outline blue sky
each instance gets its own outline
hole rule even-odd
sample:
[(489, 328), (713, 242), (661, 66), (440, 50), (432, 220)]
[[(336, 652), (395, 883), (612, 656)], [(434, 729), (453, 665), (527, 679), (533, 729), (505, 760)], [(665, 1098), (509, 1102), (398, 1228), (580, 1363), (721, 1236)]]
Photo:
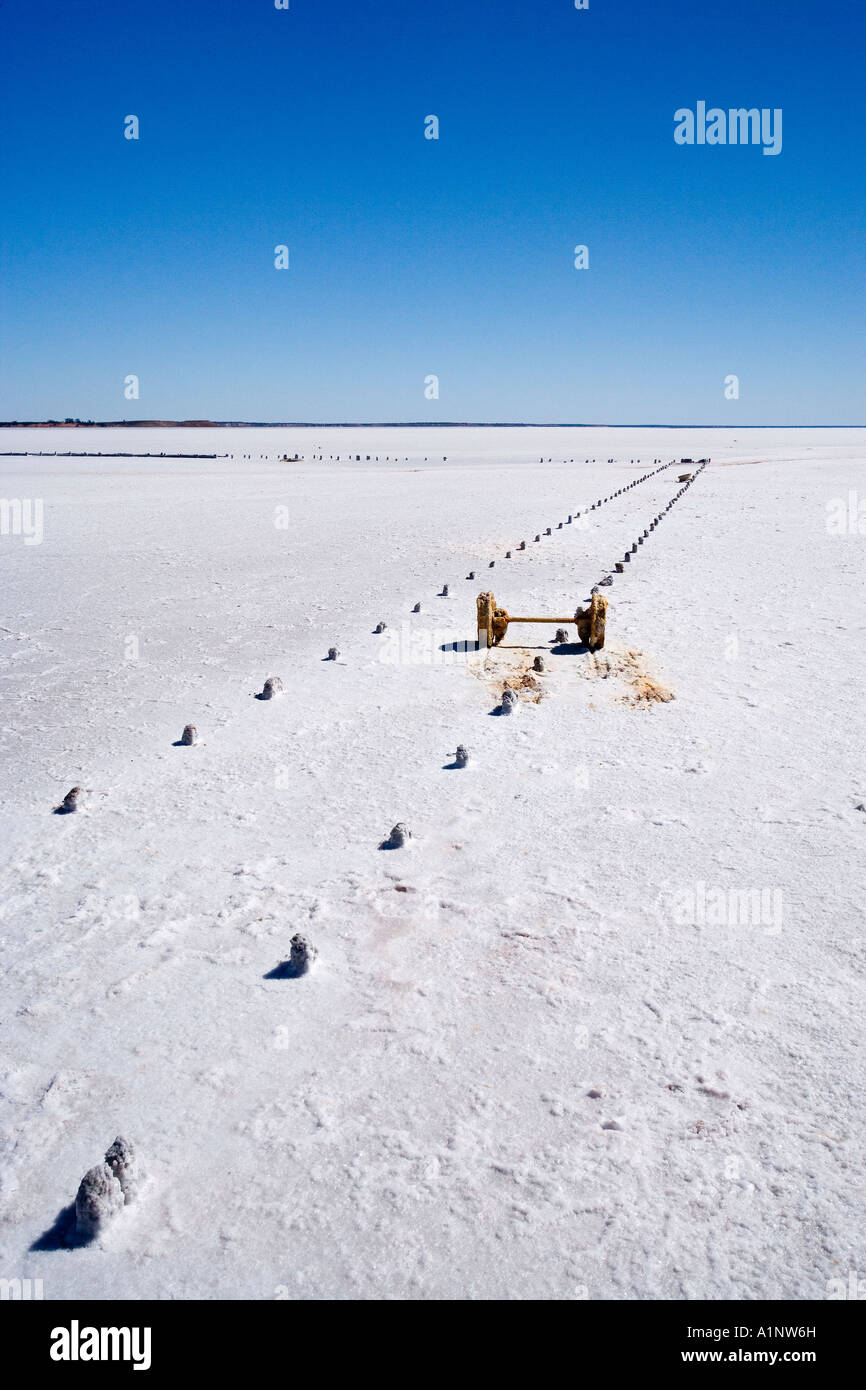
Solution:
[[(866, 21), (861, 0), (595, 0), (582, 12), (569, 0), (295, 0), (282, 12), (269, 0), (5, 0), (0, 4), (2, 237), (0, 418), (188, 418), (335, 421), (445, 420), (713, 424), (854, 424), (866, 421), (866, 167), (863, 98)], [(755, 146), (677, 146), (673, 112), (697, 104), (783, 109), (783, 152), (770, 158)], [(140, 140), (124, 140), (124, 116), (139, 116)], [(139, 376), (140, 399), (124, 400), (124, 378)], [(424, 139), (424, 118), (439, 117), (440, 140)], [(290, 269), (274, 269), (276, 245), (289, 246)], [(589, 246), (589, 269), (574, 269), (575, 245)], [(724, 398), (727, 375), (739, 376), (739, 399)], [(425, 399), (425, 378), (439, 376), (439, 399)]]

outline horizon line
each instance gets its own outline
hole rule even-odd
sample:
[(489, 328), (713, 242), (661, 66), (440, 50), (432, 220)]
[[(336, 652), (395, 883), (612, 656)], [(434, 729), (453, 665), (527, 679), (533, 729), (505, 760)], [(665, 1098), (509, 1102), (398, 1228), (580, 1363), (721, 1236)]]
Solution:
[(341, 429), (388, 428), (515, 428), (612, 429), (673, 429), (864, 429), (866, 423), (848, 424), (813, 423), (809, 424), (774, 423), (762, 424), (714, 424), (704, 423), (674, 424), (663, 422), (640, 422), (632, 424), (601, 422), (503, 421), (285, 421), (213, 420), (193, 419), (181, 420), (148, 419), (114, 420), (48, 419), (36, 421), (0, 420), (0, 428), (271, 428), (298, 429), (302, 428)]

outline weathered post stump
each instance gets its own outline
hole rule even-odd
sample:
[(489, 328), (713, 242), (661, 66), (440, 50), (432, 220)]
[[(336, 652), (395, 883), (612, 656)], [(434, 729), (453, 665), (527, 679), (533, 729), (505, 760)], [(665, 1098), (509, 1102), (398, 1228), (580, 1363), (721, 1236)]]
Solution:
[(74, 813), (78, 811), (83, 804), (85, 793), (84, 788), (79, 786), (75, 786), (66, 794), (60, 806), (55, 809), (59, 812), (65, 814)]
[(308, 973), (318, 954), (317, 948), (301, 934), (296, 934), (290, 941), (290, 967), (292, 972), (296, 977)]
[(121, 1136), (118, 1136), (105, 1154), (105, 1163), (111, 1170), (121, 1187), (125, 1203), (131, 1202), (138, 1193), (142, 1180), (141, 1170), (134, 1147)]
[(120, 1183), (106, 1162), (89, 1169), (81, 1182), (75, 1199), (75, 1223), (76, 1235), (83, 1241), (91, 1241), (100, 1236), (124, 1205), (124, 1196)]
[(387, 848), (395, 849), (404, 847), (412, 837), (411, 832), (404, 823), (397, 823), (392, 828), (388, 839), (385, 843)]

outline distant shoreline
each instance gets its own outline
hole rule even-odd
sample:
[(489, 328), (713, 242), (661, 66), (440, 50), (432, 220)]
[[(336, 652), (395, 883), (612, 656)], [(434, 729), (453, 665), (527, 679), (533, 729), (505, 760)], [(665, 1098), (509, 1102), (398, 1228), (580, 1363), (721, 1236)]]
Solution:
[(788, 429), (806, 430), (823, 429), (864, 429), (866, 424), (747, 424), (740, 422), (725, 424), (668, 424), (663, 422), (628, 424), (612, 424), (607, 422), (421, 421), (338, 422), (306, 421), (240, 421), (180, 420), (51, 421), (0, 421), (0, 428), (42, 429), (121, 428), (269, 428), (292, 429), (418, 429), (424, 428), (497, 429), (662, 429), (675, 430)]

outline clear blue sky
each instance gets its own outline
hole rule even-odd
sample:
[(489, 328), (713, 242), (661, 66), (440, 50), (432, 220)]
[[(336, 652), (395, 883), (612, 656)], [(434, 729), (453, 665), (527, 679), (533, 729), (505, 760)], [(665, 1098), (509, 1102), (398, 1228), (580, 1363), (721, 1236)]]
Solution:
[[(592, 0), (586, 12), (564, 0), (293, 0), (287, 12), (261, 0), (1, 0), (2, 289), (1, 418), (193, 418), (326, 421), (421, 420), (850, 424), (866, 421), (865, 6), (858, 0)], [(774, 158), (751, 146), (677, 146), (673, 112), (701, 101), (721, 107), (783, 108), (783, 152)], [(123, 139), (124, 116), (140, 117), (140, 140)], [(290, 246), (290, 270), (274, 269), (274, 246)], [(124, 377), (140, 376), (140, 400), (124, 400)], [(574, 245), (589, 246), (589, 270), (574, 270)], [(424, 139), (424, 117), (439, 116), (440, 140)], [(724, 378), (739, 375), (740, 399), (725, 400)], [(439, 375), (440, 399), (424, 399), (427, 375)]]

